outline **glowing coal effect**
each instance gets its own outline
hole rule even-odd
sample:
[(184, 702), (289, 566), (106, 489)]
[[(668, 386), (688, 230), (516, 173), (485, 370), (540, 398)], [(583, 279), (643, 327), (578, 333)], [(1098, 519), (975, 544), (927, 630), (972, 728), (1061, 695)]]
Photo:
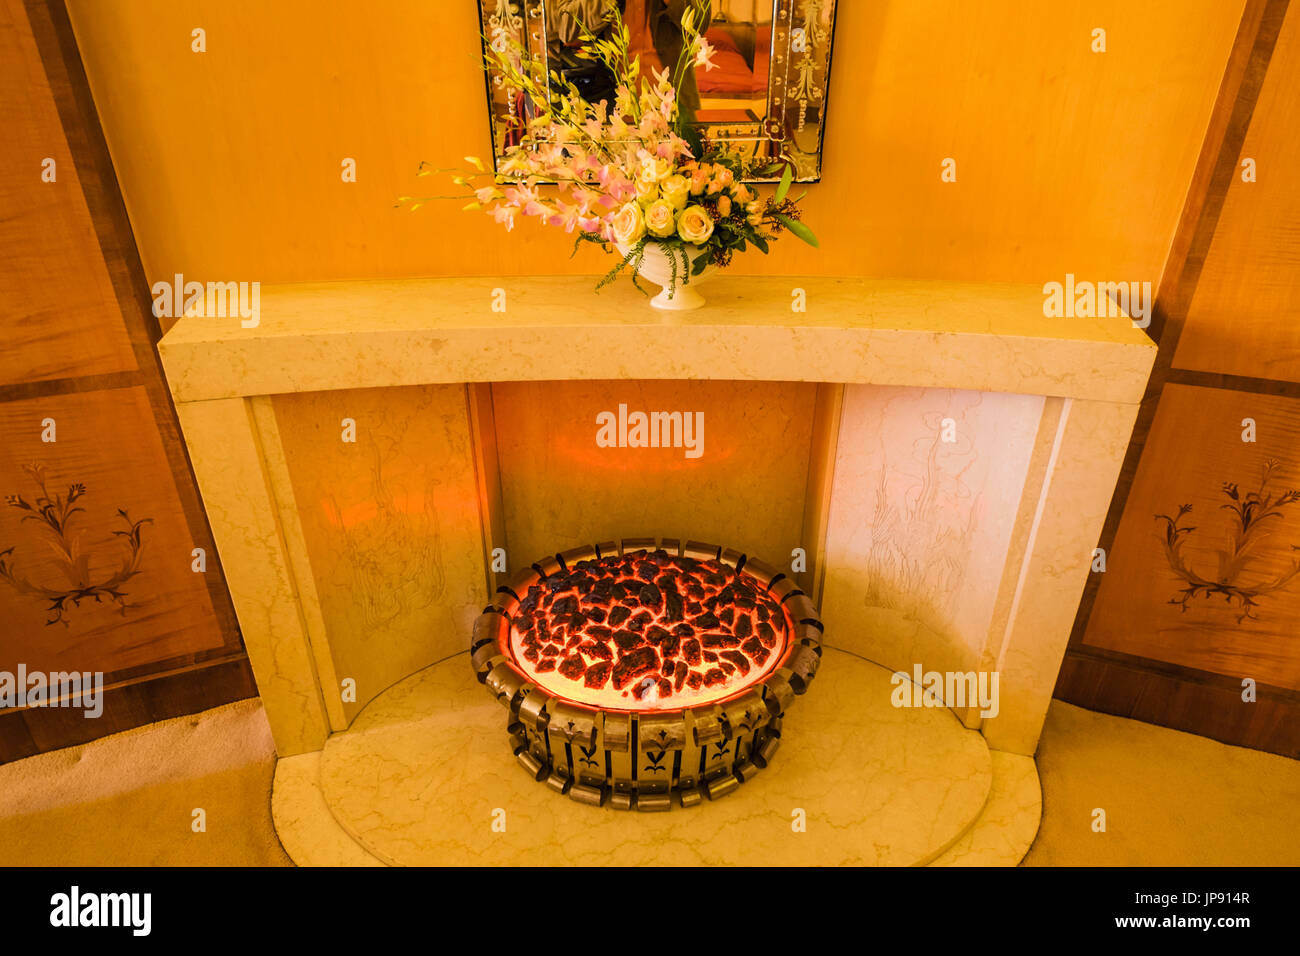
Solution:
[(540, 561), (505, 585), (475, 624), (470, 657), (477, 677), (509, 712), (508, 730), (517, 761), (540, 781), (580, 802), (646, 811), (670, 809), (674, 795), (684, 807), (728, 794), (768, 765), (781, 740), (782, 717), (797, 695), (805, 693), (821, 661), (822, 625), (810, 600), (783, 573), (738, 552), (692, 542), (634, 539), (577, 549)]
[(792, 627), (784, 608), (753, 579), (714, 559), (699, 560), (658, 551), (583, 560), (534, 584), (523, 595), (511, 622), (509, 651), (526, 675), (557, 697), (617, 710), (663, 709), (722, 700), (774, 670)]

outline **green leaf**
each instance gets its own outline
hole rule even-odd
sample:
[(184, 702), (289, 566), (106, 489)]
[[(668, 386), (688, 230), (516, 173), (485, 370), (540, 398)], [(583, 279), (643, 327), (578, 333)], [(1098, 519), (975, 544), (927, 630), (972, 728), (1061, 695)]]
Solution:
[(793, 165), (788, 163), (785, 168), (775, 193), (773, 201), (778, 204), (783, 201), (789, 190), (793, 181)]
[(769, 247), (768, 242), (764, 238), (757, 236), (751, 236), (749, 241), (766, 255), (769, 251)]
[(783, 214), (774, 214), (773, 218), (784, 225), (794, 235), (798, 237), (811, 246), (819, 248), (819, 243), (815, 235), (806, 225)]
[(697, 159), (702, 158), (703, 146), (703, 142), (699, 127), (692, 124), (685, 128), (682, 135), (690, 147), (693, 156)]
[(473, 201), (462, 207), (462, 211), (478, 210), (482, 208), (482, 204), (476, 201)]

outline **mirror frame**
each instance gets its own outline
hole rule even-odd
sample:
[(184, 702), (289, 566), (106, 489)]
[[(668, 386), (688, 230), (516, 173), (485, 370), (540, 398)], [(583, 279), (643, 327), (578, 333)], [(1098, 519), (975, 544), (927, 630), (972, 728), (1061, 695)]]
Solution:
[[(773, 162), (787, 161), (794, 166), (796, 182), (820, 182), (835, 23), (838, 0), (773, 0), (766, 116), (749, 123), (700, 123), (707, 137), (740, 145), (753, 143), (756, 151), (765, 145)], [(495, 168), (499, 168), (505, 147), (500, 140), (501, 129), (513, 119), (513, 104), (498, 104), (494, 91), (502, 86), (502, 77), (486, 63), (489, 44), (503, 34), (520, 42), (538, 64), (537, 77), (549, 87), (550, 67), (546, 42), (547, 0), (479, 0), (480, 32), (483, 45), (487, 101)], [(746, 182), (774, 182), (779, 176), (750, 178)]]

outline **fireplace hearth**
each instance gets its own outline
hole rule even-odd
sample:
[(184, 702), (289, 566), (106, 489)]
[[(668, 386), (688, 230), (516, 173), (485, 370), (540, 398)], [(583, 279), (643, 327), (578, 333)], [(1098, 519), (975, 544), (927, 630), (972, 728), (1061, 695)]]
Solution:
[(688, 807), (727, 795), (768, 766), (780, 743), (782, 719), (795, 697), (806, 692), (821, 660), (823, 626), (810, 599), (789, 578), (755, 558), (713, 545), (647, 538), (605, 543), (566, 551), (536, 563), (503, 587), (474, 625), (470, 656), (477, 678), (508, 710), (507, 733), (517, 761), (537, 780), (578, 802), (645, 811), (666, 811), (677, 802)]

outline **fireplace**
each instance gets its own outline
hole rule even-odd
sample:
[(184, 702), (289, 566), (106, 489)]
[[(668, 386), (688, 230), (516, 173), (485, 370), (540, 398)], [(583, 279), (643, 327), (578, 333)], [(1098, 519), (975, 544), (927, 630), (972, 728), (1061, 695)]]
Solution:
[[(629, 285), (591, 296), (585, 279), (490, 277), (265, 287), (256, 330), (185, 317), (159, 347), (279, 754), (273, 807), (280, 838), (297, 862), (410, 864), (834, 865), (1017, 862), (1035, 833), (1040, 796), (1032, 757), (1155, 349), (1126, 319), (1101, 317), (1043, 324), (1041, 286), (806, 277), (796, 281), (815, 308), (791, 321), (788, 277), (718, 277), (709, 308), (665, 324)], [(636, 571), (660, 552), (751, 583), (750, 634), (695, 666), (682, 642), (665, 660), (664, 637), (667, 611)], [(626, 623), (646, 609), (639, 640), (609, 641), (609, 673), (589, 641), (592, 616), (558, 642), (537, 637), (538, 606), (548, 629), (575, 615), (555, 586), (586, 560), (629, 586)], [(612, 447), (599, 439), (600, 423), (620, 407), (685, 410), (707, 424), (701, 456), (666, 447)], [(914, 665), (928, 672), (998, 675), (997, 713), (954, 700), (911, 706)], [(787, 630), (764, 661), (742, 649), (759, 624), (758, 595), (771, 597)], [(609, 544), (627, 529), (668, 529), (735, 549), (642, 539)], [(513, 626), (535, 586), (531, 625)], [(705, 599), (721, 595), (724, 583), (697, 582)], [(505, 289), (510, 312), (484, 310)], [(613, 677), (619, 654), (644, 651)]]
[(508, 737), (517, 760), (526, 771), (558, 793), (584, 804), (664, 812), (677, 802), (686, 807), (727, 795), (768, 766), (781, 741), (781, 719), (796, 696), (806, 692), (821, 660), (823, 626), (810, 599), (784, 574), (733, 549), (672, 539), (625, 539), (566, 551), (536, 563), (499, 590), (495, 602), (475, 621), (470, 658), (477, 678), (508, 711)]

